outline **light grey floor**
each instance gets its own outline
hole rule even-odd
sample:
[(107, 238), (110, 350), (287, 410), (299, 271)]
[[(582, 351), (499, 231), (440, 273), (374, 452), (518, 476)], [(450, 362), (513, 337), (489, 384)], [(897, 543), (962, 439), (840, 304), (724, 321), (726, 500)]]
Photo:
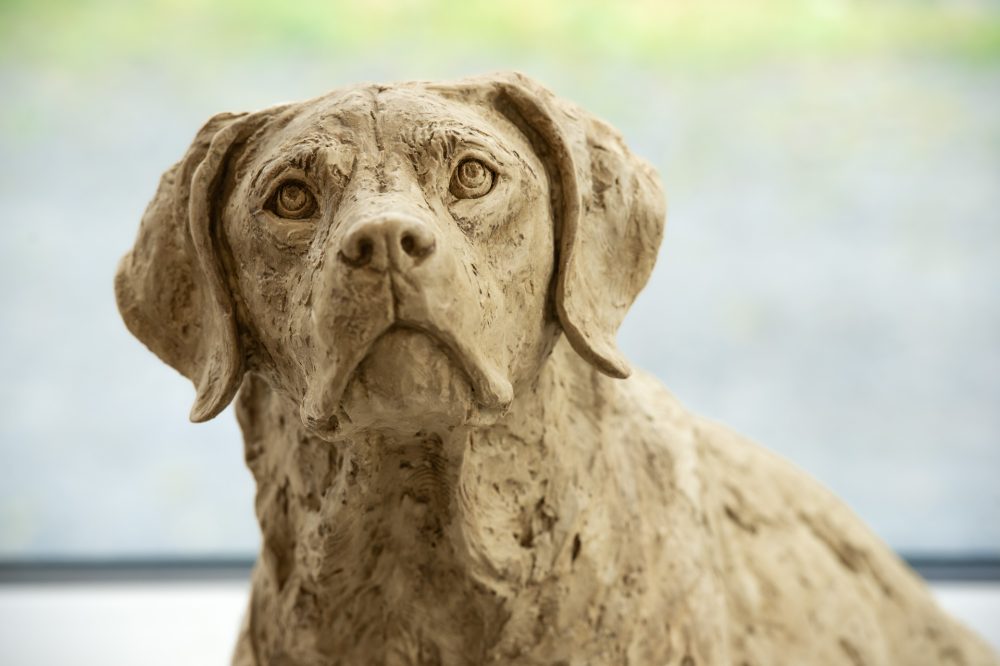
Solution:
[[(52, 664), (98, 665), (191, 666), (224, 664), (228, 661), (246, 599), (246, 587), (242, 582), (190, 583), (91, 584), (87, 585), (21, 585), (0, 587), (0, 663), (21, 666)], [(944, 607), (986, 637), (1000, 650), (1000, 583), (951, 583), (932, 586)]]

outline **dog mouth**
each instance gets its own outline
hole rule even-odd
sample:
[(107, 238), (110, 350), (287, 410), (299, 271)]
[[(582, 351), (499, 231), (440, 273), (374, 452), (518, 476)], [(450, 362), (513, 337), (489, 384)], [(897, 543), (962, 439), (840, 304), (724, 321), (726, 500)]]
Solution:
[[(348, 349), (310, 384), (301, 410), (304, 423), (312, 429), (322, 432), (336, 432), (340, 426), (341, 403), (349, 385), (369, 358), (378, 350), (380, 344), (401, 334), (414, 334), (426, 336), (468, 381), (479, 410), (491, 413), (502, 413), (513, 400), (513, 388), (510, 382), (496, 366), (451, 330), (428, 321), (394, 317), (370, 333), (366, 342)], [(420, 363), (423, 359), (413, 358), (411, 362)]]

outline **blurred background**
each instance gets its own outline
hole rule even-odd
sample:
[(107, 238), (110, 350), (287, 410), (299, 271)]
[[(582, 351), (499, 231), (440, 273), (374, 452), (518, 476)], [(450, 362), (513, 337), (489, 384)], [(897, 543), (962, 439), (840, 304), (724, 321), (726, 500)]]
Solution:
[(129, 248), (160, 174), (183, 154), (199, 125), (218, 110), (250, 110), (365, 80), (443, 79), (501, 69), (519, 69), (612, 123), (663, 175), (670, 205), (666, 235), (656, 272), (620, 332), (621, 346), (634, 363), (653, 372), (691, 409), (724, 422), (794, 461), (837, 492), (894, 547), (907, 555), (998, 557), (1000, 541), (1000, 3), (967, 0), (894, 2), (758, 0), (692, 2), (536, 0), (340, 3), (327, 0), (151, 0), (4, 0), (0, 5), (0, 314), (0, 560), (254, 558), (258, 543), (251, 484), (231, 409), (204, 426), (186, 423), (194, 389), (129, 336), (115, 309), (111, 282), (117, 260)]

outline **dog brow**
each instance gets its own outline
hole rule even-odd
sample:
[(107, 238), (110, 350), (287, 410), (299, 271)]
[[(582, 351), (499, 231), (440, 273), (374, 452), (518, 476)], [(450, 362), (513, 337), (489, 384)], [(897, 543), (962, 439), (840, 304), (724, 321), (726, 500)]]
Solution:
[(458, 146), (464, 144), (471, 144), (478, 145), (495, 153), (497, 144), (493, 136), (484, 131), (462, 123), (443, 121), (435, 121), (423, 125), (415, 123), (405, 141), (414, 148), (420, 148), (439, 151), (445, 159), (452, 157)]
[(267, 177), (288, 169), (297, 169), (307, 173), (313, 170), (319, 158), (320, 152), (327, 147), (326, 143), (315, 140), (297, 144), (266, 160), (256, 172), (253, 177), (250, 184), (251, 188), (257, 188), (262, 178)]

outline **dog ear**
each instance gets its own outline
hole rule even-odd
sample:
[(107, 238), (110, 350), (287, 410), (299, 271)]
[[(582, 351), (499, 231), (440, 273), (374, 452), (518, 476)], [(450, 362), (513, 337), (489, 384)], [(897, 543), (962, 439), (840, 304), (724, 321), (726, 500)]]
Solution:
[(549, 171), (556, 220), (557, 256), (555, 302), (560, 323), (575, 351), (609, 376), (623, 378), (630, 374), (630, 367), (616, 346), (615, 335), (629, 307), (646, 283), (654, 265), (664, 229), (665, 202), (659, 177), (652, 167), (629, 151), (619, 133), (609, 125), (571, 104), (556, 98), (551, 92), (522, 74), (512, 73), (464, 81), (467, 90), (486, 89), (493, 105), (527, 136)]
[(189, 418), (196, 423), (211, 419), (229, 404), (242, 381), (243, 357), (238, 337), (233, 302), (219, 257), (216, 225), (228, 162), (234, 152), (259, 125), (268, 112), (253, 114), (218, 114), (201, 128), (183, 159), (162, 175), (156, 194), (145, 211), (134, 247), (121, 260), (114, 280), (118, 308), (129, 330), (162, 360), (195, 383), (197, 396)]

